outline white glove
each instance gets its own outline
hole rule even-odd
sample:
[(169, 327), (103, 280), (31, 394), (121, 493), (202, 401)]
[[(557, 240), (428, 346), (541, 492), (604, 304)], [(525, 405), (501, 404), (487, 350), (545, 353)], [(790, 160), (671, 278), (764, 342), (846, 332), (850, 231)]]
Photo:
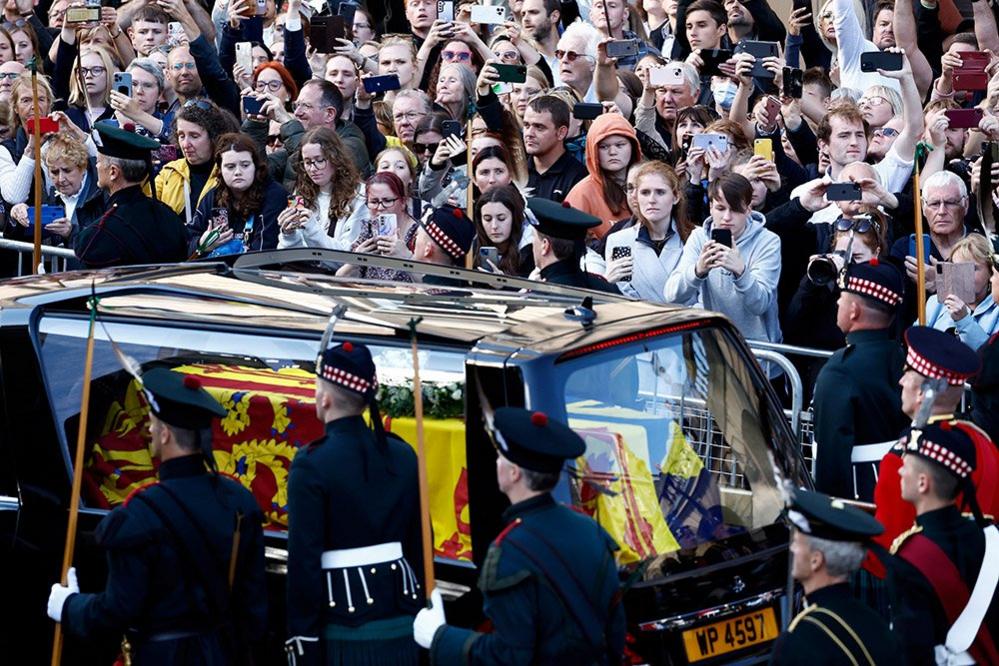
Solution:
[(71, 567), (67, 573), (67, 585), (64, 586), (58, 583), (52, 585), (50, 594), (47, 605), (47, 613), (50, 618), (57, 622), (61, 622), (62, 613), (65, 601), (70, 595), (79, 593), (79, 588), (76, 574), (75, 567)]
[(429, 649), (438, 628), (446, 624), (442, 598), (439, 590), (435, 588), (431, 594), (431, 607), (420, 610), (414, 620), (413, 627), (413, 633), (415, 642), (424, 648)]

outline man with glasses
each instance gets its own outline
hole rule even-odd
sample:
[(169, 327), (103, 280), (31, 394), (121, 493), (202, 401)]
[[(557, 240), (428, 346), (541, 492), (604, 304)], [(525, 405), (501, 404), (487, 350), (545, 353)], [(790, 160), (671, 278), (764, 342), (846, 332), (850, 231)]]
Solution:
[(557, 71), (563, 85), (570, 86), (584, 102), (593, 103), (599, 102), (594, 84), (597, 60), (597, 45), (601, 38), (600, 33), (590, 24), (578, 21), (568, 27), (559, 40), (555, 55), (558, 61)]
[[(361, 130), (353, 123), (341, 119), (343, 108), (343, 98), (338, 88), (327, 80), (311, 79), (303, 85), (293, 106), (293, 114), (289, 114), (280, 104), (268, 102), (262, 110), (266, 117), (281, 122), (281, 138), (284, 148), (270, 152), (268, 158), (272, 177), (285, 185), (286, 189), (293, 191), (297, 176), (290, 158), (298, 148), (301, 139), (307, 131), (319, 127), (326, 127), (335, 131), (361, 174), (366, 173), (370, 166), (369, 156)], [(267, 120), (249, 118), (243, 123), (242, 130), (256, 140), (262, 150), (267, 146), (269, 124)]]
[(16, 61), (10, 61), (0, 65), (0, 102), (8, 102), (11, 97), (11, 93), (14, 83), (21, 75), (25, 71), (25, 67), (20, 63)]
[(868, 502), (872, 501), (879, 462), (895, 441), (907, 421), (897, 389), (904, 362), (902, 350), (890, 334), (890, 328), (903, 297), (903, 280), (900, 272), (891, 264), (873, 259), (867, 263), (849, 265), (841, 275), (837, 317), (837, 325), (846, 336), (847, 346), (834, 354), (822, 369), (816, 382), (814, 398), (814, 451), (816, 488), (829, 495)]

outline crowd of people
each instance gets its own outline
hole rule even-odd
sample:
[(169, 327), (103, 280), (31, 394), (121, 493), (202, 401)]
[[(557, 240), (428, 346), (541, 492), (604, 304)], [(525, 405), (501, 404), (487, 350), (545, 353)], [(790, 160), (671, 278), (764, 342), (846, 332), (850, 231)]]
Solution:
[[(995, 410), (996, 335), (999, 331), (999, 36), (996, 13), (985, 0), (813, 0), (780, 17), (764, 0), (512, 0), (485, 14), (472, 2), (409, 0), (402, 6), (333, 2), (218, 0), (132, 0), (88, 14), (83, 2), (7, 0), (0, 38), (0, 193), (5, 237), (28, 241), (35, 232), (34, 189), (41, 177), (45, 243), (74, 249), (78, 268), (197, 259), (284, 248), (313, 247), (424, 261), (606, 291), (654, 302), (701, 307), (725, 314), (748, 339), (836, 352), (828, 363), (799, 362), (807, 393), (814, 393), (817, 488), (859, 501), (876, 501), (886, 478), (877, 472), (907, 424), (928, 418), (912, 405), (942, 396), (932, 418), (953, 419), (955, 389), (930, 383), (957, 378), (975, 387), (971, 415), (985, 441), (999, 436)], [(937, 331), (981, 359), (981, 372), (946, 371), (949, 358), (933, 360), (940, 339), (918, 354), (926, 330)], [(344, 263), (338, 275), (404, 282), (434, 279), (387, 267)], [(978, 470), (993, 469), (996, 447), (978, 448)], [(780, 367), (765, 367), (778, 396), (787, 391)], [(907, 439), (916, 453), (925, 445), (916, 431)]]

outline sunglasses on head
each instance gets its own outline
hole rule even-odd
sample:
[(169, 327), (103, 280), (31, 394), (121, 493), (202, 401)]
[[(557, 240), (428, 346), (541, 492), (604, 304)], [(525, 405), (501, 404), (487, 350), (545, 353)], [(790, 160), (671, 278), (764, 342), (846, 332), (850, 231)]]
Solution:
[(876, 233), (880, 233), (880, 225), (878, 221), (873, 219), (869, 216), (859, 216), (853, 219), (841, 218), (837, 219), (835, 226), (836, 231), (848, 231), (853, 230), (857, 233), (867, 233), (873, 229)]

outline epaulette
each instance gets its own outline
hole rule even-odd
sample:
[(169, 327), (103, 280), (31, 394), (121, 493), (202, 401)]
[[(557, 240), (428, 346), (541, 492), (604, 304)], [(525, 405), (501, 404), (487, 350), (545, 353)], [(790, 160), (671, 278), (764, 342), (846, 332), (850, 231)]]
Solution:
[(127, 507), (132, 498), (140, 492), (145, 490), (153, 486), (158, 485), (159, 481), (155, 480), (151, 482), (137, 487), (130, 492), (127, 496), (122, 505)]
[(492, 545), (499, 546), (502, 542), (514, 528), (521, 524), (522, 520), (519, 516), (513, 521), (505, 528), (504, 528), (494, 540)]
[(903, 544), (905, 540), (912, 536), (921, 532), (924, 528), (914, 523), (910, 528), (896, 537), (892, 543), (889, 551), (892, 555), (896, 554)]

